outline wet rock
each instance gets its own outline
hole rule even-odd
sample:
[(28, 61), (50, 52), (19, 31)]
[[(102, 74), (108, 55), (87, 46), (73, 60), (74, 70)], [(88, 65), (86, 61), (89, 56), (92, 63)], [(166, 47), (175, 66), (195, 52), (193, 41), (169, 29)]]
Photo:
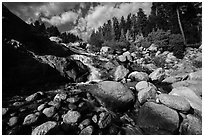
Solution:
[(67, 94), (65, 93), (59, 93), (54, 97), (53, 101), (56, 102), (60, 102), (66, 100), (67, 96)]
[(149, 76), (152, 81), (161, 81), (165, 78), (165, 74), (163, 69), (161, 68), (159, 68), (157, 69), (150, 74)]
[(165, 94), (162, 94), (158, 95), (158, 98), (161, 103), (169, 107), (180, 111), (185, 112), (189, 111), (191, 106), (190, 107), (190, 103), (183, 97), (172, 95)]
[(8, 122), (8, 124), (10, 127), (14, 126), (18, 123), (19, 119), (18, 117), (14, 116), (15, 117), (11, 117)]
[(110, 113), (106, 112), (102, 112), (101, 114), (100, 112), (98, 124), (99, 128), (103, 129), (104, 128), (105, 128), (110, 125), (112, 121), (112, 117)]
[(42, 96), (43, 93), (42, 92), (39, 92), (35, 93), (25, 98), (26, 101), (29, 102), (34, 101), (38, 99)]
[(10, 108), (2, 108), (2, 116), (6, 115), (8, 113), (9, 109)]
[(83, 88), (86, 91), (90, 93), (94, 96), (96, 97), (103, 102), (104, 106), (112, 110), (125, 110), (129, 108), (134, 101), (135, 99), (134, 95), (131, 90), (130, 90), (125, 86), (122, 84), (118, 82), (110, 81), (102, 81), (104, 82), (100, 82), (97, 84), (91, 85), (87, 85), (79, 88)]
[(95, 115), (92, 117), (92, 121), (95, 123), (99, 122), (98, 121), (98, 117), (99, 116)]
[(156, 95), (157, 91), (155, 86), (154, 85), (150, 83), (145, 81), (142, 81), (136, 84), (136, 90), (138, 91), (137, 98), (138, 96), (138, 101), (142, 104), (146, 102), (146, 101), (155, 100), (156, 100)]
[(81, 114), (77, 111), (71, 111), (71, 110), (67, 112), (63, 117), (63, 122), (66, 124), (74, 124), (78, 122), (81, 117)]
[(51, 101), (47, 104), (54, 107), (57, 109), (59, 109), (61, 105), (61, 103), (59, 102)]
[(128, 75), (128, 79), (129, 78), (133, 81), (139, 81), (137, 82), (142, 81), (148, 81), (149, 77), (147, 73), (143, 72), (142, 72), (135, 71), (131, 73)]
[(90, 119), (86, 119), (84, 120), (80, 123), (78, 127), (82, 130), (83, 129), (91, 124), (91, 120)]
[(79, 135), (92, 135), (94, 131), (94, 130), (93, 126), (89, 125), (91, 126), (88, 126), (81, 131)]
[(172, 89), (172, 91), (168, 94), (173, 95), (181, 96), (183, 97), (190, 103), (191, 107), (201, 112), (202, 112), (202, 102), (201, 98), (196, 95), (194, 91), (187, 87), (179, 87)]
[(21, 107), (21, 106), (25, 105), (25, 102), (15, 102), (14, 101), (13, 106), (17, 107)]
[(23, 126), (24, 125), (31, 125), (36, 123), (38, 119), (39, 115), (35, 114), (30, 114), (28, 115), (24, 118)]
[(115, 81), (119, 81), (126, 77), (126, 76), (129, 72), (130, 71), (123, 66), (124, 65), (119, 65), (116, 69), (116, 71), (114, 73), (114, 77)]
[(186, 119), (183, 120), (180, 127), (180, 133), (183, 135), (202, 135), (202, 121), (199, 119), (190, 114), (188, 114)]
[(46, 106), (46, 104), (40, 104), (42, 105), (38, 106), (37, 110), (39, 111), (43, 111), (43, 110)]
[(32, 131), (32, 135), (46, 135), (49, 131), (57, 126), (57, 122), (53, 121), (49, 121), (45, 123), (44, 123), (37, 127)]
[(43, 110), (43, 114), (44, 114), (49, 118), (53, 116), (56, 112), (56, 108), (54, 107), (48, 107), (50, 108), (46, 108)]
[(178, 113), (174, 110), (161, 104), (157, 104), (152, 102), (147, 102), (140, 108), (138, 117), (137, 119), (139, 127), (143, 129), (143, 131), (144, 131), (151, 134), (160, 134), (158, 130), (162, 130), (167, 131), (172, 133), (178, 129), (179, 125), (179, 117)]

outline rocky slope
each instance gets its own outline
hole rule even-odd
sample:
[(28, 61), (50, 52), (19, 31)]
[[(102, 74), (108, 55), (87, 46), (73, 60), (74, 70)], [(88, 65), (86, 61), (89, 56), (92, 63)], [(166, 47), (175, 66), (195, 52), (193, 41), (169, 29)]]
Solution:
[[(4, 34), (14, 33), (10, 39), (6, 34), (3, 40), (3, 75), (2, 130), (2, 134), (17, 135), (202, 135), (202, 49), (187, 48), (184, 59), (178, 59), (171, 53), (166, 51), (162, 52), (152, 47), (145, 49), (139, 48), (133, 52), (125, 51), (119, 55), (109, 54), (104, 51), (100, 54), (89, 53), (84, 50), (70, 47), (66, 44), (58, 44), (54, 42), (50, 42), (46, 43), (48, 50), (42, 50), (38, 51), (34, 41), (31, 45), (25, 42), (30, 38), (28, 37), (23, 40), (17, 36), (17, 32), (10, 32)], [(10, 17), (15, 18), (10, 12), (3, 7), (3, 15), (7, 16), (7, 21)], [(26, 29), (25, 33), (33, 34), (34, 37), (37, 34)], [(18, 24), (25, 24), (17, 19)], [(53, 49), (57, 49), (55, 54)]]

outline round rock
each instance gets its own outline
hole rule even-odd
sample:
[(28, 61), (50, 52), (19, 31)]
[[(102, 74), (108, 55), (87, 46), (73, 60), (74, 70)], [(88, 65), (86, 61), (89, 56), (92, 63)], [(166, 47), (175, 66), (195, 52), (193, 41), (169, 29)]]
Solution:
[(178, 113), (174, 110), (161, 104), (157, 104), (152, 102), (147, 102), (140, 108), (139, 112), (138, 119), (137, 117), (139, 127), (143, 129), (146, 132), (151, 132), (154, 134), (160, 129), (166, 131), (173, 132), (178, 129), (179, 125), (179, 117)]
[(49, 131), (57, 126), (57, 122), (53, 121), (49, 121), (45, 123), (44, 123), (41, 125), (37, 127), (32, 131), (32, 135), (46, 135)]
[(67, 112), (63, 117), (63, 122), (66, 124), (74, 124), (78, 122), (81, 117), (81, 114), (77, 111), (71, 111), (71, 110)]
[(50, 108), (45, 108), (43, 111), (44, 114), (49, 118), (53, 116), (56, 112), (56, 111), (55, 107), (48, 107)]
[(185, 112), (189, 111), (191, 106), (190, 105), (190, 104), (184, 97), (172, 95), (165, 94), (162, 94), (158, 95), (158, 98), (161, 103), (169, 107), (180, 111)]
[(39, 115), (34, 114), (30, 114), (28, 115), (24, 118), (23, 126), (24, 125), (30, 125), (36, 123), (38, 119)]
[(143, 72), (141, 72), (135, 71), (131, 73), (128, 75), (128, 79), (129, 78), (133, 81), (139, 81), (137, 82), (142, 81), (148, 81), (149, 79), (149, 77), (147, 73)]

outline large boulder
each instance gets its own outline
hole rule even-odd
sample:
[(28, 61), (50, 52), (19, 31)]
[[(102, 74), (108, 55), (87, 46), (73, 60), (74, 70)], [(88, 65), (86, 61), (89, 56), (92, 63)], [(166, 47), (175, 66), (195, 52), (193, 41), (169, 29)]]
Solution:
[(45, 135), (51, 130), (57, 126), (57, 122), (53, 121), (49, 121), (47, 122), (42, 124), (38, 126), (32, 131), (32, 135)]
[(161, 104), (157, 104), (152, 102), (147, 102), (140, 108), (139, 113), (137, 120), (139, 127), (142, 128), (146, 135), (147, 134), (162, 134), (164, 130), (172, 134), (178, 129), (179, 125), (179, 117), (178, 113), (174, 110), (166, 106)]
[(123, 66), (124, 65), (119, 65), (116, 69), (114, 73), (114, 77), (115, 81), (119, 81), (126, 77), (129, 72), (130, 71)]
[(147, 49), (152, 52), (158, 51), (157, 50), (157, 46), (155, 44), (151, 44), (149, 48)]
[(182, 135), (202, 135), (202, 123), (201, 119), (199, 119), (194, 116), (190, 114), (188, 114), (186, 118), (186, 119), (183, 120), (180, 127), (180, 131)]
[(175, 95), (184, 97), (187, 101), (189, 101), (190, 104), (192, 108), (198, 110), (201, 114), (202, 112), (202, 99), (198, 96), (196, 95), (194, 91), (187, 87), (179, 87), (172, 89), (172, 91), (168, 94), (172, 95)]
[(158, 95), (158, 98), (160, 102), (168, 107), (172, 108), (173, 109), (179, 110), (180, 111), (185, 112), (189, 111), (191, 107), (190, 104), (184, 97), (172, 95), (165, 94), (162, 94)]
[(96, 97), (103, 102), (104, 106), (112, 110), (126, 110), (132, 106), (135, 99), (134, 95), (131, 90), (130, 90), (125, 86), (121, 83), (112, 81), (102, 81), (104, 82), (100, 82), (97, 84), (80, 86), (78, 87), (82, 89), (85, 91), (89, 92), (94, 96)]
[(156, 95), (157, 91), (155, 86), (151, 83), (145, 81), (141, 81), (137, 83), (135, 87), (137, 92), (139, 93), (137, 93), (138, 101), (142, 104), (146, 102), (146, 101), (150, 101), (154, 100), (155, 102), (156, 98)]
[(139, 81), (137, 82), (142, 81), (148, 81), (149, 79), (149, 77), (147, 73), (143, 72), (141, 72), (135, 71), (131, 73), (128, 75), (128, 79), (129, 78), (133, 81)]

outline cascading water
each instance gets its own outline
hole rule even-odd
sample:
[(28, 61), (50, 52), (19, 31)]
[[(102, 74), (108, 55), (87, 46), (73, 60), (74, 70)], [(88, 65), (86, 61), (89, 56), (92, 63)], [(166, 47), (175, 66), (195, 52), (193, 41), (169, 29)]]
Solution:
[(88, 57), (84, 55), (75, 55), (77, 54), (71, 56), (74, 60), (78, 60), (80, 61), (90, 69), (90, 75), (89, 75), (87, 83), (92, 82), (92, 81), (97, 82), (101, 81), (101, 75), (99, 71), (100, 70), (96, 68), (92, 65), (93, 63), (92, 58), (90, 57)]

